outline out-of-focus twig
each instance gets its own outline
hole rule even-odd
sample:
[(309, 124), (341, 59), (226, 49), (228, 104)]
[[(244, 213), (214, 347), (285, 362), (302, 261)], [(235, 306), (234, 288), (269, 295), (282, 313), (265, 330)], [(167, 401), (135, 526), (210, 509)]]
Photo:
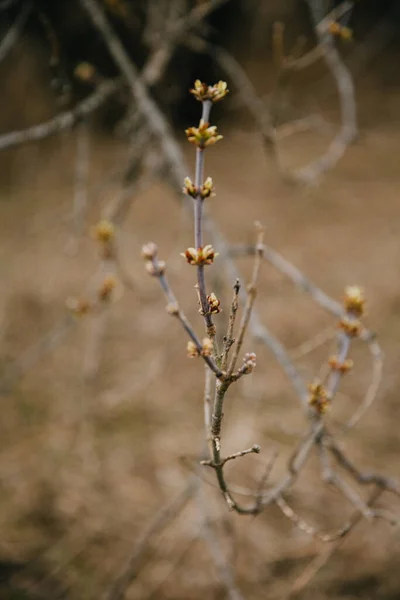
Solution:
[(169, 502), (164, 505), (136, 540), (133, 550), (121, 572), (105, 595), (105, 600), (121, 600), (124, 598), (128, 588), (137, 575), (141, 559), (152, 537), (161, 531), (175, 519), (178, 517), (189, 501), (193, 497), (198, 485), (197, 477), (193, 476), (188, 481), (184, 489)]
[(88, 181), (90, 161), (90, 135), (87, 123), (83, 122), (77, 127), (76, 136), (75, 178), (74, 185), (73, 210), (72, 211), (73, 231), (67, 247), (72, 254), (76, 254), (79, 246), (79, 241), (85, 227), (85, 218), (87, 209), (88, 191)]
[(316, 182), (320, 176), (332, 168), (343, 156), (347, 148), (357, 138), (357, 117), (355, 97), (355, 88), (351, 73), (343, 61), (334, 44), (333, 38), (329, 30), (329, 25), (332, 19), (336, 19), (353, 9), (353, 2), (344, 1), (320, 22), (318, 10), (312, 0), (307, 0), (317, 36), (319, 45), (322, 51), (323, 57), (336, 83), (340, 101), (341, 123), (340, 130), (329, 146), (325, 154), (310, 164), (297, 170), (293, 175), (297, 179), (308, 184)]
[(114, 80), (107, 80), (100, 83), (94, 91), (71, 110), (60, 113), (50, 120), (23, 130), (19, 130), (6, 133), (0, 135), (0, 151), (10, 148), (23, 143), (41, 140), (60, 131), (71, 127), (82, 118), (89, 115), (97, 109), (109, 98), (122, 88), (122, 80), (118, 78)]
[[(0, 63), (5, 58), (19, 38), (32, 9), (32, 2), (33, 1), (29, 0), (23, 4), (20, 12), (12, 26), (9, 29), (0, 42)], [(0, 5), (0, 10), (2, 8)]]

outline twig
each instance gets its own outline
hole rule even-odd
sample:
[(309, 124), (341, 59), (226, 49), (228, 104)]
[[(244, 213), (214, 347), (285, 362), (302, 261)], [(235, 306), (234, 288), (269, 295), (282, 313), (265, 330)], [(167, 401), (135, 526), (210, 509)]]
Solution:
[(0, 135), (0, 151), (4, 150), (23, 143), (40, 140), (60, 131), (72, 127), (76, 122), (92, 113), (104, 103), (111, 96), (121, 89), (122, 85), (122, 79), (118, 79), (101, 82), (97, 87), (95, 91), (75, 106), (72, 110), (63, 112), (48, 121), (42, 123), (23, 130), (15, 131)]
[[(344, 317), (344, 310), (341, 304), (329, 296), (316, 285), (301, 271), (274, 249), (264, 244), (263, 254), (264, 258), (278, 270), (289, 278), (301, 289), (310, 295), (312, 299), (330, 313), (339, 318)], [(372, 371), (372, 378), (365, 395), (364, 399), (359, 407), (344, 427), (344, 431), (348, 430), (355, 426), (375, 400), (378, 393), (383, 374), (383, 354), (379, 344), (376, 340), (374, 333), (364, 327), (360, 333), (359, 339), (367, 344), (373, 362)], [(254, 245), (240, 245), (238, 246), (232, 246), (229, 250), (229, 254), (233, 257), (247, 255), (253, 255), (256, 251)]]
[(0, 62), (3, 61), (14, 45), (20, 36), (27, 20), (32, 9), (32, 1), (29, 0), (23, 4), (21, 10), (14, 23), (9, 29), (6, 34), (0, 42)]
[[(356, 512), (351, 519), (348, 525), (346, 533), (341, 536), (339, 536), (335, 543), (327, 547), (313, 559), (297, 579), (292, 586), (289, 596), (291, 596), (298, 593), (308, 585), (318, 572), (328, 561), (344, 541), (346, 536), (358, 523), (362, 518), (362, 513)], [(372, 493), (368, 501), (368, 506), (372, 506), (382, 493), (381, 489), (375, 489)]]
[(400, 497), (400, 489), (399, 485), (396, 481), (379, 474), (360, 472), (355, 466), (346, 456), (339, 446), (331, 436), (327, 436), (324, 442), (337, 461), (339, 465), (343, 467), (360, 485), (375, 485), (381, 489), (391, 492)]
[(244, 308), (243, 315), (240, 325), (239, 331), (234, 351), (227, 373), (227, 377), (229, 377), (233, 374), (244, 339), (250, 320), (256, 296), (258, 279), (262, 260), (263, 252), (264, 229), (258, 222), (256, 226), (258, 230), (257, 239), (256, 250), (251, 281), (247, 289), (246, 303)]
[(226, 335), (224, 338), (224, 342), (223, 351), (221, 359), (221, 367), (223, 371), (226, 371), (229, 352), (231, 348), (235, 341), (233, 337), (235, 321), (236, 321), (236, 316), (238, 309), (238, 303), (240, 288), (240, 283), (238, 279), (237, 279), (233, 287), (233, 296), (231, 304), (228, 327)]
[[(320, 288), (307, 278), (307, 276), (290, 262), (283, 257), (280, 253), (267, 244), (263, 244), (263, 258), (278, 270), (290, 279), (301, 289), (310, 295), (314, 301), (331, 313), (338, 317), (343, 316), (343, 308), (341, 304), (333, 299), (323, 292)], [(254, 255), (256, 251), (254, 245), (239, 245), (233, 246), (229, 249), (229, 254), (234, 257), (239, 256)]]
[(319, 348), (327, 342), (333, 339), (336, 334), (335, 329), (331, 326), (319, 332), (315, 336), (308, 340), (302, 343), (290, 352), (291, 360), (296, 360), (300, 359), (309, 354), (315, 350)]
[(78, 248), (79, 239), (83, 232), (85, 224), (85, 215), (87, 207), (87, 200), (88, 196), (87, 183), (89, 173), (90, 157), (90, 138), (87, 123), (83, 122), (77, 127), (76, 136), (77, 136), (76, 143), (75, 173), (74, 192), (72, 217), (74, 230), (69, 245), (70, 251), (75, 255)]
[(143, 257), (149, 261), (147, 264), (151, 265), (148, 269), (149, 273), (157, 278), (161, 286), (167, 301), (167, 312), (172, 316), (177, 318), (195, 346), (198, 356), (201, 356), (205, 362), (218, 378), (222, 377), (223, 373), (219, 368), (210, 354), (204, 350), (203, 345), (194, 330), (192, 326), (179, 306), (175, 296), (165, 275), (165, 263), (158, 260), (156, 247), (151, 243), (143, 247)]
[[(202, 217), (204, 201), (201, 190), (204, 183), (204, 156), (205, 148), (199, 145), (196, 149), (196, 159), (195, 178), (196, 194), (194, 200), (194, 222), (195, 244), (195, 250), (203, 248), (203, 217)], [(196, 266), (197, 274), (197, 286), (201, 308), (201, 312), (205, 320), (206, 330), (209, 337), (215, 338), (215, 329), (210, 311), (205, 282), (204, 264), (199, 264)], [(212, 106), (211, 100), (206, 100), (202, 102), (202, 111), (201, 122), (208, 123)]]
[(279, 158), (276, 143), (276, 131), (273, 125), (271, 116), (263, 101), (258, 96), (251, 81), (242, 67), (230, 53), (223, 48), (206, 44), (205, 48), (209, 53), (216, 60), (234, 83), (242, 101), (257, 124), (265, 146), (269, 153), (273, 155), (276, 160)]
[(208, 514), (208, 502), (203, 497), (203, 492), (201, 486), (199, 489), (198, 505), (202, 515), (202, 535), (210, 554), (217, 577), (226, 590), (229, 600), (245, 600), (235, 582), (232, 566), (228, 562), (222, 551), (216, 534)]
[(208, 443), (211, 427), (212, 402), (211, 389), (212, 384), (211, 371), (206, 364), (205, 366), (205, 374), (204, 401), (204, 416), (205, 434), (205, 438)]
[(131, 554), (126, 564), (117, 578), (105, 596), (105, 600), (122, 600), (125, 596), (126, 591), (137, 575), (141, 559), (148, 546), (150, 540), (153, 536), (161, 531), (172, 521), (177, 518), (193, 495), (198, 485), (196, 477), (192, 477), (183, 490), (167, 504), (165, 504), (139, 536), (136, 541)]
[[(223, 466), (229, 461), (242, 457), (248, 454), (254, 453), (259, 454), (260, 452), (260, 446), (256, 445), (251, 446), (253, 447), (240, 451), (230, 455), (220, 460), (220, 465)], [(199, 463), (204, 466), (208, 466), (215, 467), (213, 461), (209, 460), (203, 460)]]
[[(312, 16), (319, 44), (323, 52), (324, 59), (336, 82), (340, 100), (341, 122), (341, 128), (324, 155), (305, 167), (298, 169), (294, 174), (295, 178), (307, 184), (315, 183), (320, 176), (335, 166), (343, 156), (347, 148), (357, 138), (357, 121), (354, 84), (350, 72), (342, 60), (339, 53), (334, 45), (332, 37), (328, 30), (328, 20), (332, 17), (328, 16), (320, 22), (318, 12), (312, 0), (306, 0)], [(345, 1), (340, 6), (340, 10), (346, 12), (352, 9), (354, 3)]]

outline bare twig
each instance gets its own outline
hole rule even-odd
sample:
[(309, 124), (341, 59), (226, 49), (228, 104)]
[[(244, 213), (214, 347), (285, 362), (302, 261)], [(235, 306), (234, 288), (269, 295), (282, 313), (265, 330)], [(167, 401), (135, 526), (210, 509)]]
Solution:
[(74, 230), (69, 243), (69, 249), (74, 255), (78, 249), (79, 239), (84, 230), (88, 196), (87, 183), (89, 173), (90, 157), (90, 139), (87, 122), (81, 122), (77, 128), (76, 134), (77, 138), (76, 143), (75, 173), (74, 192), (72, 216)]
[(172, 521), (177, 518), (192, 497), (197, 487), (197, 477), (193, 477), (188, 482), (182, 491), (168, 503), (164, 505), (137, 539), (131, 554), (126, 564), (117, 578), (105, 596), (105, 600), (122, 600), (125, 596), (127, 590), (137, 575), (141, 559), (152, 537), (163, 530)]
[(353, 2), (343, 2), (333, 14), (320, 21), (318, 10), (312, 0), (306, 0), (312, 16), (319, 44), (322, 50), (324, 59), (336, 82), (340, 100), (341, 124), (339, 132), (333, 140), (324, 155), (312, 163), (297, 170), (294, 174), (295, 178), (307, 184), (315, 183), (320, 176), (335, 166), (343, 156), (347, 148), (357, 138), (357, 121), (354, 84), (350, 72), (342, 60), (338, 51), (335, 47), (332, 36), (329, 32), (328, 27), (331, 20), (336, 17), (336, 12), (343, 14), (353, 8)]
[(0, 151), (10, 148), (23, 143), (41, 140), (62, 130), (72, 127), (76, 122), (92, 113), (104, 103), (111, 96), (121, 89), (122, 85), (122, 80), (118, 79), (101, 82), (97, 87), (95, 91), (75, 106), (72, 110), (63, 112), (48, 121), (42, 123), (23, 130), (10, 132), (0, 135)]
[(226, 375), (229, 377), (233, 374), (243, 342), (250, 320), (256, 296), (257, 286), (259, 274), (263, 253), (264, 229), (258, 222), (256, 225), (258, 230), (257, 237), (256, 251), (251, 281), (247, 289), (247, 294), (245, 306), (233, 355)]
[(222, 356), (221, 361), (221, 367), (223, 371), (226, 371), (229, 351), (235, 341), (233, 337), (237, 311), (238, 311), (238, 300), (240, 289), (240, 283), (238, 279), (237, 279), (233, 287), (233, 296), (232, 300), (227, 333), (224, 339), (224, 344)]
[(29, 0), (23, 4), (21, 10), (14, 23), (9, 29), (3, 38), (0, 42), (0, 62), (5, 58), (12, 48), (17, 41), (21, 34), (27, 20), (32, 9), (32, 1)]
[(208, 514), (208, 502), (203, 497), (204, 493), (200, 486), (198, 500), (199, 510), (202, 517), (202, 536), (206, 544), (211, 557), (216, 574), (218, 579), (225, 589), (229, 600), (245, 600), (235, 583), (234, 572), (232, 567), (229, 563), (222, 550), (215, 530)]
[(175, 296), (165, 275), (165, 264), (157, 259), (157, 251), (155, 246), (151, 243), (143, 247), (143, 257), (149, 261), (147, 264), (150, 265), (148, 269), (149, 273), (157, 278), (161, 286), (167, 301), (167, 312), (172, 316), (177, 318), (193, 343), (196, 349), (198, 356), (201, 356), (205, 362), (218, 378), (224, 376), (211, 355), (203, 349), (203, 344), (198, 337), (192, 326), (179, 306)]

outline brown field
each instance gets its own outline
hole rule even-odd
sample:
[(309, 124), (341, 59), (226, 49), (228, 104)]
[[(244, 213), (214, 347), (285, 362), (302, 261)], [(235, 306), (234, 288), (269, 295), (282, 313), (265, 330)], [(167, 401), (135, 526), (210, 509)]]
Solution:
[[(145, 274), (140, 254), (141, 244), (155, 239), (168, 263), (170, 279), (178, 298), (200, 332), (202, 327), (193, 290), (194, 275), (178, 254), (192, 242), (192, 222), (164, 182), (155, 184), (136, 196), (118, 235), (120, 259), (133, 284), (133, 290), (118, 287), (114, 300), (103, 315), (89, 315), (77, 321), (51, 352), (30, 364), (3, 395), (0, 428), (0, 589), (2, 599), (101, 599), (125, 563), (138, 537), (163, 504), (181, 489), (195, 468), (195, 458), (203, 440), (202, 365), (185, 357), (186, 336), (166, 313), (158, 284)], [(360, 467), (399, 477), (400, 442), (398, 420), (400, 305), (400, 172), (399, 167), (400, 91), (378, 67), (357, 81), (360, 116), (360, 138), (316, 188), (304, 189), (284, 182), (273, 161), (266, 157), (255, 128), (239, 110), (228, 111), (221, 123), (225, 139), (207, 154), (207, 172), (213, 176), (219, 192), (208, 208), (230, 243), (251, 243), (256, 218), (266, 226), (266, 241), (333, 297), (340, 299), (347, 284), (363, 285), (368, 301), (367, 325), (377, 333), (385, 355), (384, 378), (378, 399), (354, 431), (342, 437), (348, 453)], [(67, 297), (81, 297), (99, 266), (96, 248), (88, 233), (118, 189), (118, 181), (108, 181), (105, 173), (124, 164), (126, 146), (94, 131), (91, 137), (88, 209), (82, 233), (76, 235), (71, 217), (74, 180), (75, 133), (65, 133), (44, 142), (8, 151), (0, 156), (1, 294), (0, 302), (1, 372), (6, 380), (13, 366), (36, 342), (64, 321)], [(326, 549), (297, 529), (273, 507), (252, 519), (229, 514), (216, 489), (212, 473), (205, 471), (203, 489), (165, 530), (151, 539), (127, 599), (215, 600), (227, 597), (203, 537), (205, 513), (230, 563), (236, 568), (238, 586), (247, 600), (285, 599), (295, 581), (316, 554)], [(262, 454), (243, 458), (228, 468), (231, 482), (254, 489), (266, 462), (275, 449), (280, 453), (270, 479), (275, 482), (284, 471), (287, 458), (306, 427), (295, 393), (268, 349), (247, 340), (246, 351), (257, 351), (257, 371), (234, 388), (226, 408), (223, 443), (227, 454), (258, 443)], [(383, 521), (362, 522), (297, 598), (391, 600), (399, 598), (399, 530)], [(336, 322), (272, 267), (264, 264), (256, 307), (263, 321), (290, 351)], [(321, 482), (318, 460), (312, 460), (287, 499), (307, 521), (324, 530), (333, 530), (345, 522), (353, 509), (337, 492)], [(358, 407), (372, 371), (367, 349), (356, 344), (353, 353), (355, 371), (344, 383), (328, 418), (337, 429)], [(280, 148), (286, 166), (303, 164), (323, 151), (331, 135), (310, 130), (283, 141)], [(332, 351), (332, 340), (296, 361), (305, 379), (311, 381)], [(207, 274), (226, 305), (231, 295), (225, 279), (212, 267)], [(339, 119), (333, 95), (321, 101), (323, 115), (333, 124)], [(2, 119), (3, 131), (21, 124), (22, 104)], [(398, 502), (386, 494), (379, 505), (398, 513)], [(237, 260), (245, 281), (250, 274), (251, 258)], [(32, 121), (46, 116), (40, 100)], [(193, 149), (184, 147), (188, 159), (193, 165)], [(258, 65), (251, 66), (252, 76), (261, 75)], [(220, 315), (221, 324), (226, 322), (227, 310)]]

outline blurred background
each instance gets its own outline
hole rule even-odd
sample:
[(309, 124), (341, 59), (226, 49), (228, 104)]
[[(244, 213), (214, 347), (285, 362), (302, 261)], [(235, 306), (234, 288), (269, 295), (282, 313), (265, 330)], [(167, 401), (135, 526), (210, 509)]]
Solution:
[[(188, 201), (176, 194), (160, 145), (134, 101), (104, 41), (80, 0), (1, 0), (0, 5), (0, 212), (1, 216), (0, 381), (2, 407), (0, 425), (0, 597), (5, 599), (34, 600), (118, 598), (183, 600), (241, 598), (253, 600), (286, 598), (396, 600), (399, 596), (399, 530), (383, 521), (361, 522), (343, 543), (330, 549), (301, 532), (273, 506), (254, 519), (229, 513), (210, 471), (202, 472), (200, 492), (150, 537), (145, 530), (196, 472), (196, 457), (203, 441), (203, 366), (186, 356), (186, 335), (166, 313), (160, 286), (146, 274), (140, 252), (142, 244), (154, 239), (167, 263), (171, 286), (200, 336), (203, 326), (198, 311), (193, 274), (179, 254), (194, 243)], [(206, 208), (232, 248), (254, 243), (254, 220), (265, 224), (267, 242), (339, 302), (346, 285), (362, 285), (367, 299), (367, 325), (377, 333), (385, 355), (384, 375), (377, 400), (356, 428), (342, 437), (346, 450), (359, 467), (397, 478), (400, 452), (398, 421), (400, 305), (400, 188), (399, 165), (400, 101), (400, 6), (397, 0), (358, 0), (340, 20), (333, 47), (354, 81), (358, 128), (353, 142), (344, 144), (342, 157), (304, 182), (302, 170), (322, 158), (344, 125), (336, 79), (323, 59), (312, 60), (306, 68), (285, 69), (285, 61), (307, 55), (318, 43), (313, 16), (325, 17), (340, 2), (291, 0), (228, 0), (211, 3), (191, 0), (96, 0), (166, 119), (193, 178), (195, 149), (185, 142), (184, 128), (198, 123), (201, 107), (188, 92), (195, 79), (227, 81), (231, 94), (213, 109), (212, 119), (225, 138), (206, 153), (206, 174), (212, 176), (218, 192)], [(235, 461), (227, 470), (231, 483), (254, 490), (270, 456), (279, 453), (270, 477), (273, 483), (283, 476), (288, 458), (307, 427), (297, 398), (271, 351), (249, 337), (244, 351), (257, 351), (257, 370), (232, 389), (223, 424), (225, 454), (260, 443), (262, 454)], [(256, 308), (263, 323), (283, 343), (306, 382), (312, 381), (334, 349), (335, 319), (267, 262), (262, 268)], [(288, 500), (307, 521), (323, 531), (342, 526), (354, 509), (321, 479), (319, 461), (311, 459)], [(364, 345), (354, 344), (354, 373), (344, 381), (328, 419), (337, 429), (358, 409), (371, 376), (371, 359)], [(116, 230), (117, 260), (107, 261), (90, 230), (100, 219), (113, 220)], [(211, 287), (228, 307), (232, 284), (215, 265), (207, 271)], [(86, 314), (85, 306), (97, 297), (105, 276), (113, 278), (112, 296)], [(122, 596), (111, 595), (115, 582), (133, 555), (131, 579)], [(244, 284), (251, 274), (251, 257), (237, 257)], [(398, 506), (391, 496), (383, 496), (379, 506), (396, 511)], [(310, 577), (305, 571), (318, 555), (326, 558)], [(217, 316), (219, 331), (225, 330), (229, 309)], [(221, 566), (209, 548), (217, 545), (227, 564)], [(240, 596), (226, 584), (234, 577)], [(95, 97), (96, 111), (86, 100)]]

